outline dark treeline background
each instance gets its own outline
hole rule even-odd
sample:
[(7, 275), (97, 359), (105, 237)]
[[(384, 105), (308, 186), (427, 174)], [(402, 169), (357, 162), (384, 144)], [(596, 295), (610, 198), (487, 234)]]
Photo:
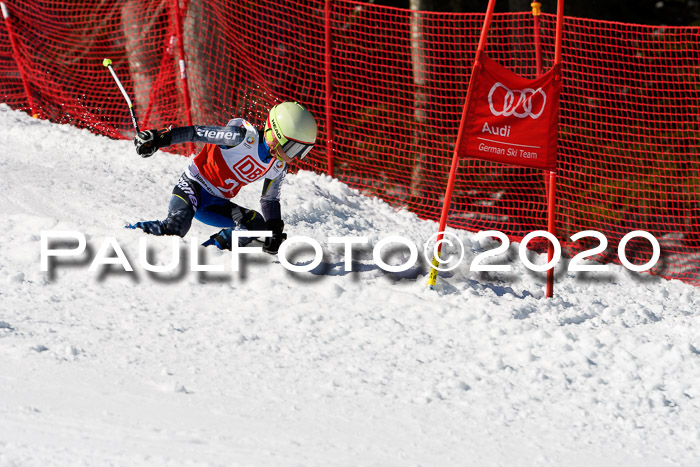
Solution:
[[(565, 15), (576, 17), (628, 23), (680, 26), (700, 25), (700, 0), (567, 0), (565, 4)], [(384, 5), (417, 10), (447, 12), (485, 12), (488, 0), (376, 0), (371, 2)], [(496, 2), (495, 12), (516, 12), (529, 11), (531, 0), (502, 0)], [(557, 0), (540, 0), (543, 12), (556, 14)]]

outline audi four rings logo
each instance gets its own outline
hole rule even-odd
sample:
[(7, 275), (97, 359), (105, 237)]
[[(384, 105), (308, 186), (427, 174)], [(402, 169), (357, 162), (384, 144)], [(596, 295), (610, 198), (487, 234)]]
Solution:
[[(521, 90), (511, 90), (500, 82), (496, 82), (492, 87), (488, 95), (489, 106), (492, 114), (496, 116), (503, 116), (507, 117), (512, 115), (521, 118), (525, 118), (529, 116), (534, 119), (539, 118), (544, 110), (546, 102), (546, 94), (541, 88), (535, 89), (528, 88)], [(539, 107), (538, 111), (533, 111), (533, 107)], [(541, 101), (535, 97), (539, 95), (541, 96)], [(503, 90), (498, 92), (499, 88)]]

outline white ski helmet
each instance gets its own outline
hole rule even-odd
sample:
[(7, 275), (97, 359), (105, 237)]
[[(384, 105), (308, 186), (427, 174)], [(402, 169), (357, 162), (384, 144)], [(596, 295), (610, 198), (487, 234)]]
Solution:
[(316, 142), (317, 134), (317, 124), (313, 116), (307, 109), (297, 102), (283, 102), (276, 105), (270, 110), (265, 128), (265, 136), (271, 130), (286, 154), (293, 159), (297, 157), (303, 159), (310, 151)]

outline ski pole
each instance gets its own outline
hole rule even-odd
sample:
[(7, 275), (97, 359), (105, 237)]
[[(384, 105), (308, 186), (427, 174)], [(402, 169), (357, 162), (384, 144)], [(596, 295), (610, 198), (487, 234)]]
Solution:
[(133, 110), (133, 105), (125, 89), (122, 84), (111, 65), (112, 65), (112, 60), (107, 58), (103, 59), (103, 65), (108, 68), (111, 74), (118, 86), (129, 107), (129, 110), (133, 125), (137, 133), (140, 133), (137, 120)]

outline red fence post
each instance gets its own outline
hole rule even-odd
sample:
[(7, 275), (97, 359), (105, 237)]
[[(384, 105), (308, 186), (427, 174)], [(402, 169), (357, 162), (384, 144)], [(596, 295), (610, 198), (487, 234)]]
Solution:
[(334, 177), (333, 133), (332, 104), (332, 83), (331, 68), (332, 46), (331, 23), (331, 12), (332, 0), (325, 0), (325, 17), (324, 21), (325, 33), (325, 85), (326, 97), (325, 101), (326, 133), (326, 144), (328, 171), (328, 175)]
[[(179, 0), (172, 0), (171, 2), (175, 19), (176, 25), (178, 60), (183, 91), (183, 96), (187, 122), (188, 127), (189, 126), (193, 125), (190, 96), (186, 71), (186, 65), (183, 36), (184, 38), (182, 20), (179, 5)], [(194, 143), (188, 143), (188, 149), (190, 154), (194, 152)], [(185, 0), (185, 8), (187, 5), (187, 0)]]
[(31, 113), (34, 118), (38, 118), (38, 112), (34, 104), (27, 81), (26, 74), (22, 65), (19, 54), (19, 48), (15, 39), (8, 9), (4, 2), (0, 2), (0, 7), (8, 33), (9, 38), (12, 50), (13, 57), (17, 65), (25, 93)]

